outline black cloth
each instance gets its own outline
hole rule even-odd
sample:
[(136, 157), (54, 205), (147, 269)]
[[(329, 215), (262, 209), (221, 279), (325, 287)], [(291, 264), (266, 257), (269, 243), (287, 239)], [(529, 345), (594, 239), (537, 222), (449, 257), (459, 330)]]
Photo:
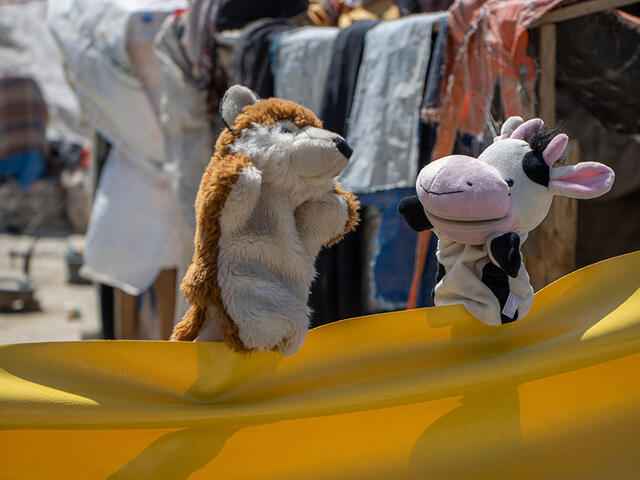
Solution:
[(216, 25), (216, 30), (221, 31), (229, 29), (238, 29), (243, 27), (253, 21), (263, 18), (292, 18), (305, 12), (308, 8), (308, 0), (222, 0), (217, 12)]
[(107, 340), (111, 340), (115, 339), (114, 302), (114, 288), (104, 284), (98, 283), (97, 286), (100, 308), (100, 314), (103, 338)]
[[(363, 230), (360, 225), (355, 231), (346, 235), (342, 241), (328, 249), (323, 247), (317, 258), (316, 263), (317, 276), (312, 286), (309, 299), (309, 304), (312, 310), (311, 326), (314, 327), (339, 320), (364, 314), (363, 283), (364, 262), (362, 258)], [(367, 31), (377, 24), (377, 20), (365, 20), (356, 23), (340, 31), (335, 41), (323, 97), (321, 117), (325, 128), (346, 137), (347, 123), (350, 112)]]
[(341, 135), (345, 136), (359, 69), (364, 47), (365, 34), (380, 21), (374, 20), (364, 20), (355, 23), (339, 32), (334, 43), (332, 59), (328, 72), (322, 104), (321, 118), (325, 128)]
[(364, 265), (362, 256), (364, 239), (361, 226), (354, 231), (349, 233), (337, 244), (329, 248), (322, 248), (316, 260), (317, 277), (312, 285), (308, 303), (312, 310), (311, 327), (315, 327), (342, 319), (364, 315), (364, 304), (362, 284)]
[(640, 57), (637, 52), (640, 41), (640, 19), (622, 18), (619, 14), (609, 12), (589, 15), (557, 24), (557, 43), (559, 48), (557, 59), (558, 79), (583, 106), (602, 123), (605, 127), (624, 134), (640, 134), (640, 95), (638, 95), (640, 74)]
[(425, 110), (436, 109), (440, 107), (441, 94), (444, 78), (444, 73), (447, 61), (447, 45), (446, 43), (448, 31), (448, 19), (446, 18), (440, 21), (438, 32), (433, 47), (429, 65), (424, 98), (423, 97), (422, 110), (426, 116)]
[(426, 13), (447, 10), (453, 2), (453, 0), (397, 0), (395, 2), (403, 16), (418, 13)]
[(234, 47), (233, 72), (234, 81), (252, 89), (262, 98), (272, 97), (274, 90), (274, 78), (271, 67), (272, 61), (271, 45), (278, 35), (296, 26), (288, 19), (265, 19), (249, 27), (238, 39)]

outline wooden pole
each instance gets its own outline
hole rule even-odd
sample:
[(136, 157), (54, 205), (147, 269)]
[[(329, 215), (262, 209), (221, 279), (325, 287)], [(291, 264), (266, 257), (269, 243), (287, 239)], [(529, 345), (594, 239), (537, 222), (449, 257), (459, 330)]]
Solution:
[[(575, 257), (577, 234), (577, 201), (565, 198), (555, 198), (547, 217), (540, 226), (531, 233), (523, 246), (523, 253), (526, 266), (531, 278), (532, 285), (536, 291), (555, 280), (575, 269)], [(549, 128), (555, 127), (556, 99), (556, 27), (553, 23), (540, 26), (539, 54), (540, 75), (538, 85), (538, 114)], [(577, 142), (571, 141), (567, 150), (570, 163), (577, 163), (579, 158)]]
[(594, 13), (622, 7), (630, 4), (637, 3), (637, 0), (591, 0), (576, 3), (563, 7), (557, 8), (544, 15), (538, 20), (532, 24), (529, 28), (534, 28), (549, 24), (553, 24)]
[(556, 28), (555, 24), (550, 24), (540, 27), (539, 50), (540, 75), (538, 84), (539, 114), (547, 126), (551, 127), (555, 126), (556, 99), (555, 83), (557, 74), (556, 69)]

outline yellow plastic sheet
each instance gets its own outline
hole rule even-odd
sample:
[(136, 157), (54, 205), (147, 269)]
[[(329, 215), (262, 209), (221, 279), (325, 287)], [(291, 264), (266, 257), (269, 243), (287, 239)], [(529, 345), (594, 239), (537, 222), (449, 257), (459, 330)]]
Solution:
[(241, 356), (218, 344), (127, 341), (32, 344), (0, 346), (0, 479), (185, 479), (414, 479), (640, 478), (640, 252), (602, 262), (567, 276), (538, 293), (528, 318), (502, 327), (488, 327), (473, 319), (460, 307), (431, 308), (351, 319), (313, 330), (301, 352), (287, 359), (274, 352)]

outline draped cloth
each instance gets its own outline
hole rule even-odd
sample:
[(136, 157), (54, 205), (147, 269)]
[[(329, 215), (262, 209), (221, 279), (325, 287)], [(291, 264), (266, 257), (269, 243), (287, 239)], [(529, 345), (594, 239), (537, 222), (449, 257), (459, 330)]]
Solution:
[(418, 170), (420, 107), (431, 50), (431, 36), (433, 25), (446, 17), (445, 13), (415, 15), (378, 24), (367, 32), (347, 129), (347, 140), (353, 148), (354, 152), (348, 165), (338, 178), (346, 188), (357, 193), (362, 193), (393, 188), (402, 188), (414, 185)]
[(274, 96), (288, 99), (301, 104), (308, 108), (318, 116), (321, 112), (324, 90), (331, 62), (334, 45), (339, 29), (330, 27), (317, 27), (309, 26), (284, 32), (279, 37), (275, 45), (274, 76)]
[(0, 347), (0, 461), (3, 478), (240, 478), (244, 479), (423, 478), (634, 478), (640, 464), (637, 453), (640, 417), (640, 251), (592, 265), (559, 280), (538, 293), (528, 318), (500, 327), (484, 326), (458, 306), (428, 308), (350, 319), (313, 330), (299, 353), (286, 359), (274, 352), (247, 355), (235, 354), (222, 344), (127, 341), (106, 341), (8, 345)]

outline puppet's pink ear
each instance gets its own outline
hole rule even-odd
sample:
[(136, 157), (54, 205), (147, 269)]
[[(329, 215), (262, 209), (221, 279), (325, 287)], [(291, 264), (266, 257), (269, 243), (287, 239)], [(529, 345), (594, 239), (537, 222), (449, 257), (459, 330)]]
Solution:
[(511, 116), (504, 122), (501, 128), (500, 136), (496, 137), (496, 139), (502, 139), (509, 138), (517, 127), (518, 127), (523, 123), (523, 119), (518, 116)]
[(559, 134), (553, 138), (545, 149), (543, 153), (543, 157), (547, 165), (552, 166), (560, 157), (564, 151), (568, 143), (569, 137), (565, 134)]
[(524, 140), (528, 136), (534, 132), (540, 129), (544, 124), (542, 119), (536, 118), (527, 121), (518, 126), (512, 133), (510, 138), (515, 139)]
[(583, 199), (594, 198), (602, 195), (608, 192), (611, 188), (613, 184), (615, 175), (612, 169), (605, 165), (597, 162), (582, 162), (575, 165), (553, 168), (550, 171), (550, 177), (549, 190), (555, 195), (560, 195), (573, 198)]

